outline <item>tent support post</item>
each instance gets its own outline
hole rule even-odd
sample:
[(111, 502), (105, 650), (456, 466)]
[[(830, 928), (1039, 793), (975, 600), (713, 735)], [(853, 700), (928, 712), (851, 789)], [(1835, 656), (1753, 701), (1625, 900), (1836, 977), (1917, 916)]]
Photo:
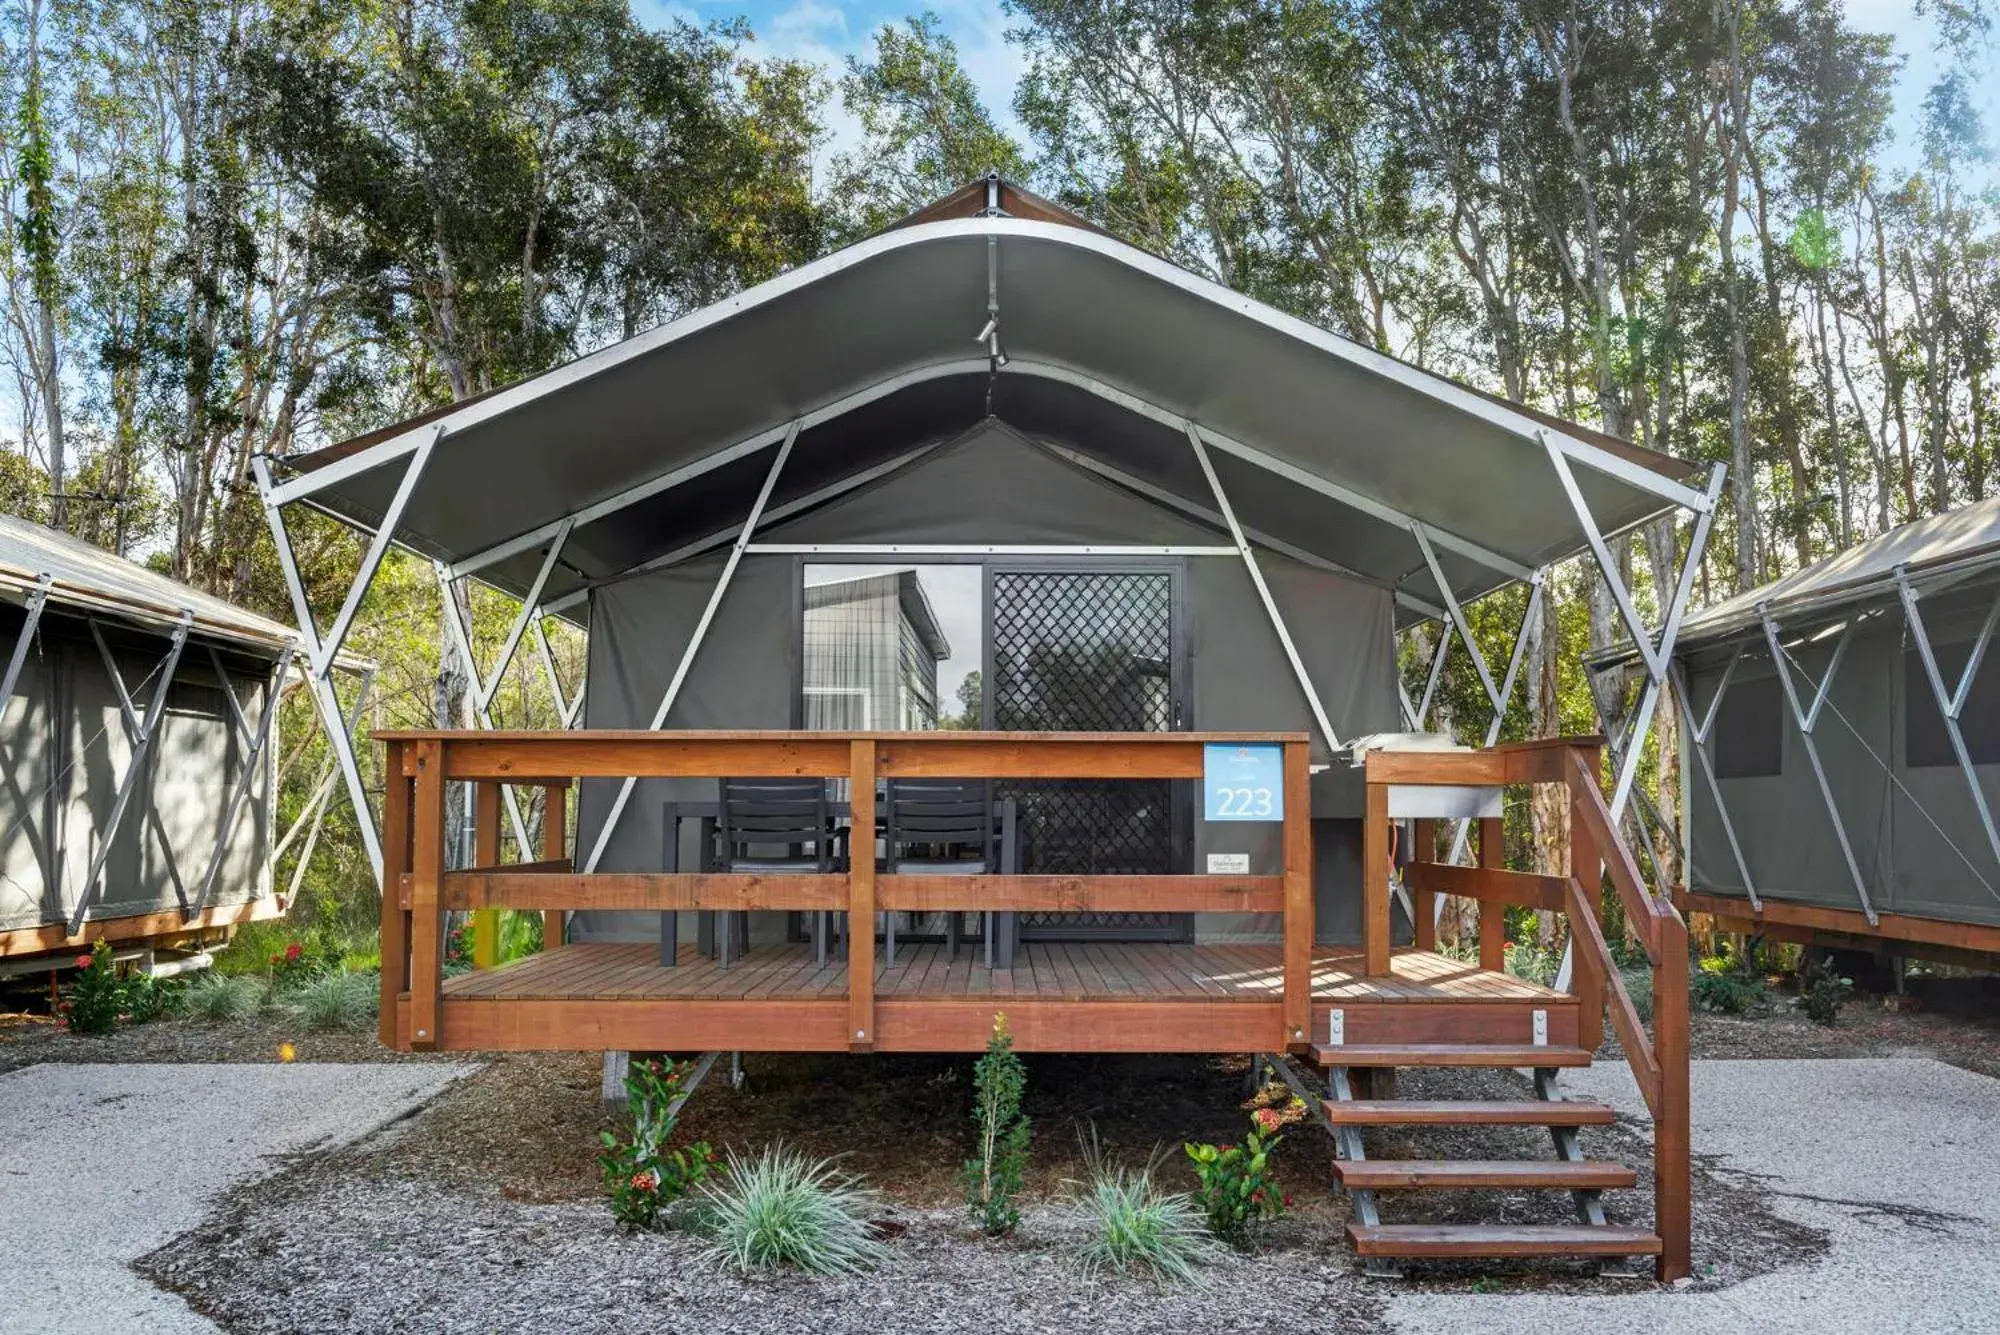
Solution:
[(35, 588), (27, 596), (24, 621), (5, 669), (4, 678), (0, 678), (0, 707), (11, 698), (28, 654), (34, 642), (39, 621), (46, 603), (53, 578), (45, 571), (37, 577)]
[(222, 864), (227, 847), (254, 783), (260, 759), (275, 733), (284, 680), (289, 671), (295, 647), (287, 647), (282, 654), (257, 728), (252, 732), (236, 701), (234, 688), (217, 653), (211, 646), (209, 656), (235, 720), (238, 733), (245, 743), (242, 771), (232, 788), (210, 859), (201, 879), (192, 905), (185, 913), (189, 922), (205, 907)]
[[(1526, 645), (1545, 594), (1545, 570), (1536, 570), (1530, 583), (1529, 596), (1516, 632), (1508, 663), (1497, 691), (1488, 682), (1489, 698), (1493, 711), (1481, 745), (1490, 748), (1496, 744), (1503, 729), (1508, 708), (1524, 663)], [(1449, 861), (1453, 864), (1461, 863), (1468, 850), (1471, 819), (1457, 820)], [(1469, 626), (1461, 629), (1461, 636), (1470, 646), (1472, 639)], [(1441, 913), (1444, 901), (1441, 895), (1433, 900), (1435, 911)]]
[[(356, 816), (356, 823), (379, 890), (383, 882), (383, 859), (379, 831), (351, 734), (339, 727), (347, 715), (331, 682), (331, 672), (339, 653), (339, 640), (322, 639), (297, 563), (296, 555), (282, 509), (285, 497), (274, 480), (268, 457), (254, 455), (251, 464), (304, 645), (308, 681), (317, 713), (332, 748)], [(419, 468), (442, 433), (440, 428), (408, 467)], [(377, 536), (393, 531), (393, 524), (386, 519)], [(393, 517), (400, 519), (400, 507)]]
[[(115, 838), (140, 779), (148, 765), (152, 741), (164, 710), (172, 681), (192, 626), (192, 612), (184, 609), (177, 624), (136, 737), (132, 755), (99, 838), (99, 843), (68, 923), (68, 935), (75, 936), (82, 927), (114, 845)], [(129, 697), (114, 671), (113, 678), (125, 707), (130, 708)]]
[(1791, 712), (1799, 728), (1804, 748), (1861, 905), (1872, 927), (1879, 922), (1817, 748), (1814, 729), (1852, 635), (1852, 621), (1842, 630), (1822, 679), (1816, 684), (1810, 707), (1803, 704), (1792, 676), (1790, 661), (1779, 638), (1778, 625), (1765, 606), (1758, 611), (1775, 668)]
[(1970, 650), (1957, 687), (1948, 694), (1944, 678), (1918, 605), (1920, 596), (1909, 580), (1907, 566), (1897, 565), (1894, 575), (1904, 611), (1956, 758), (1996, 860), (2000, 860), (2000, 835), (1961, 730), (1960, 718), (2000, 618), (2000, 596), (1995, 599)]
[[(1681, 665), (1676, 661), (1670, 668), (1672, 682), (1686, 720), (1685, 727), (1690, 745), (1717, 810), (1721, 824), (1752, 909), (1761, 913), (1762, 903), (1726, 805), (1706, 744), (1719, 712), (1720, 703), (1743, 656), (1743, 648), (1739, 644), (1726, 666), (1707, 711), (1697, 716), (1691, 691)], [(1683, 804), (1683, 822), (1688, 818)]]
[(1255, 557), (1254, 552), (1238, 522), (1203, 442), (1200, 428), (1191, 420), (1185, 423), (1186, 434), (1232, 539), (1301, 689), (1329, 752), (1340, 750), (1342, 745), (1327, 716), (1323, 705)]
[[(648, 726), (648, 730), (662, 730), (731, 583), (800, 432), (801, 421), (794, 421), (786, 434), (676, 668)], [(629, 776), (624, 779), (582, 869), (586, 874), (596, 871), (637, 782)]]

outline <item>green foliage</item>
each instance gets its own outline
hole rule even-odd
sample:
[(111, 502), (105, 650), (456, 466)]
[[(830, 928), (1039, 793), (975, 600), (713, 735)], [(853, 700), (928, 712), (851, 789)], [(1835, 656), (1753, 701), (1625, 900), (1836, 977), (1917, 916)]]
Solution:
[(322, 1030), (363, 1031), (375, 1025), (379, 1006), (379, 979), (371, 974), (336, 971), (312, 976), (286, 990), (279, 1002), (286, 1014), (309, 1029)]
[(266, 986), (261, 978), (250, 975), (230, 975), (209, 971), (198, 976), (185, 990), (186, 1008), (190, 1015), (208, 1020), (235, 1021), (253, 1017), (261, 1011), (266, 999)]
[(874, 1192), (837, 1170), (832, 1159), (812, 1160), (779, 1144), (748, 1160), (730, 1152), (725, 1173), (703, 1188), (698, 1219), (715, 1258), (744, 1274), (784, 1266), (822, 1275), (852, 1275), (868, 1270), (885, 1258), (888, 1250), (869, 1222), (880, 1201)]
[(1090, 1176), (1066, 1209), (1073, 1223), (1081, 1226), (1083, 1236), (1076, 1257), (1087, 1278), (1094, 1280), (1108, 1272), (1138, 1274), (1159, 1281), (1200, 1281), (1200, 1267), (1219, 1258), (1224, 1249), (1210, 1234), (1207, 1219), (1191, 1195), (1160, 1191), (1154, 1180), (1160, 1162), (1157, 1154), (1138, 1172), (1107, 1163), (1094, 1145), (1089, 1146)]
[(59, 1003), (62, 1018), (72, 1032), (93, 1035), (107, 1034), (113, 1030), (125, 1006), (125, 992), (117, 977), (110, 946), (100, 939), (86, 955), (75, 959), (76, 970)]
[(178, 1011), (184, 1006), (185, 985), (176, 979), (159, 979), (143, 973), (134, 973), (123, 982), (125, 1017), (133, 1023), (148, 1023)]
[(1021, 1112), (1026, 1084), (1025, 1066), (1014, 1050), (1004, 1014), (996, 1014), (986, 1052), (975, 1065), (973, 1118), (976, 1129), (976, 1156), (964, 1164), (963, 1171), (969, 1208), (983, 1230), (990, 1235), (1006, 1234), (1018, 1224), (1020, 1214), (1015, 1200), (1021, 1190), (1031, 1136), (1030, 1120)]
[(1506, 970), (1518, 977), (1544, 985), (1552, 984), (1560, 968), (1561, 952), (1560, 947), (1544, 949), (1537, 941), (1508, 941), (1505, 950)]
[(1281, 1126), (1304, 1115), (1304, 1105), (1281, 1082), (1267, 1085), (1245, 1105), (1250, 1111), (1250, 1123), (1242, 1144), (1184, 1144), (1183, 1149), (1193, 1165), (1199, 1185), (1193, 1196), (1206, 1218), (1209, 1231), (1223, 1241), (1240, 1246), (1248, 1241), (1253, 1224), (1279, 1215), (1290, 1201), (1281, 1193), (1270, 1170), (1270, 1156), (1282, 1139)]
[(1690, 977), (1691, 997), (1694, 1005), (1711, 1012), (1741, 1015), (1756, 1009), (1767, 999), (1768, 988), (1764, 980), (1755, 970), (1753, 957), (1720, 955), (1703, 959)]
[(679, 1149), (668, 1148), (679, 1122), (675, 1101), (685, 1086), (691, 1067), (665, 1059), (633, 1061), (626, 1076), (627, 1109), (633, 1121), (630, 1138), (621, 1138), (608, 1131), (601, 1133), (604, 1151), (598, 1159), (616, 1223), (629, 1231), (656, 1227), (664, 1210), (687, 1195), (707, 1177), (716, 1160), (712, 1148), (704, 1141)]
[(1840, 1008), (1853, 988), (1851, 980), (1840, 975), (1829, 958), (1820, 953), (1809, 953), (1803, 962), (1799, 975), (1801, 1005), (1811, 1019), (1822, 1025), (1831, 1026), (1837, 1023)]
[(1620, 964), (1620, 977), (1642, 1021), (1650, 1022), (1653, 1014), (1654, 1004), (1654, 975), (1650, 964), (1642, 960), (1637, 963)]

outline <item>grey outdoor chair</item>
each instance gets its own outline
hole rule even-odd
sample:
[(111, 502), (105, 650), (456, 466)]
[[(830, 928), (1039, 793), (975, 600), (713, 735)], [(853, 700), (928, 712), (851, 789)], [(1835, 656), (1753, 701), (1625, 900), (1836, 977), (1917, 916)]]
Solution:
[[(839, 870), (842, 835), (833, 828), (825, 780), (814, 778), (721, 779), (713, 865), (717, 871), (737, 873), (815, 874)], [(736, 925), (740, 923), (745, 946), (748, 938), (748, 912), (737, 911), (718, 914), (717, 956), (724, 966), (731, 961)], [(820, 911), (812, 914), (815, 962), (825, 962), (831, 913)]]
[[(884, 785), (884, 872), (901, 875), (955, 875), (996, 873), (1011, 870), (1008, 857), (1011, 803), (995, 808), (991, 783), (984, 780), (946, 779), (891, 779)], [(1000, 952), (1003, 964), (1011, 965), (1013, 913), (982, 913), (982, 933), (987, 967), (994, 966), (996, 932), (1010, 938)], [(960, 943), (962, 910), (947, 912), (948, 951), (954, 959)], [(885, 914), (885, 963), (894, 964), (896, 947), (896, 912)]]

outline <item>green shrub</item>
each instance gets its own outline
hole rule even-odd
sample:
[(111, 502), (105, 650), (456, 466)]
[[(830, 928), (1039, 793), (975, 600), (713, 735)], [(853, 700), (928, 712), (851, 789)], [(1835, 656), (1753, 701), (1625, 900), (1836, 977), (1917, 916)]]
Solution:
[(1535, 942), (1508, 942), (1505, 951), (1506, 971), (1525, 980), (1547, 986), (1552, 984), (1560, 968), (1561, 949), (1545, 949)]
[(625, 1079), (627, 1106), (634, 1122), (631, 1138), (622, 1139), (610, 1132), (600, 1132), (605, 1151), (599, 1158), (616, 1223), (627, 1230), (655, 1228), (664, 1209), (682, 1198), (707, 1176), (716, 1158), (706, 1141), (676, 1151), (667, 1148), (677, 1126), (678, 1114), (675, 1104), (685, 1084), (689, 1067), (664, 1059), (632, 1062)]
[(1187, 1193), (1163, 1193), (1154, 1183), (1158, 1156), (1137, 1173), (1105, 1164), (1093, 1149), (1090, 1179), (1068, 1209), (1073, 1220), (1083, 1226), (1085, 1236), (1077, 1255), (1087, 1278), (1094, 1280), (1106, 1271), (1141, 1274), (1159, 1281), (1199, 1281), (1199, 1267), (1220, 1257), (1224, 1248), (1209, 1234), (1202, 1210)]
[(697, 1221), (709, 1238), (712, 1255), (743, 1273), (784, 1266), (824, 1275), (852, 1275), (871, 1268), (887, 1256), (887, 1245), (876, 1236), (869, 1219), (879, 1202), (876, 1194), (836, 1169), (832, 1160), (812, 1160), (779, 1144), (752, 1160), (730, 1153), (724, 1174), (704, 1187)]
[(1762, 980), (1742, 969), (1732, 966), (1711, 970), (1705, 962), (1704, 967), (1692, 973), (1690, 981), (1692, 1002), (1698, 1007), (1711, 1012), (1739, 1015), (1749, 1012), (1761, 1003), (1767, 990)]
[(1004, 1014), (996, 1014), (985, 1053), (975, 1065), (973, 1119), (977, 1128), (977, 1155), (962, 1166), (969, 1208), (985, 1233), (996, 1236), (1010, 1232), (1020, 1221), (1016, 1198), (1022, 1189), (1032, 1125), (1021, 1109), (1026, 1083), (1025, 1065), (1013, 1050)]
[(230, 1021), (250, 1018), (261, 1010), (266, 996), (264, 983), (253, 975), (229, 975), (205, 972), (191, 983), (185, 991), (186, 1006), (189, 1013), (199, 1018)]
[(309, 1029), (359, 1031), (368, 1029), (375, 1023), (379, 1005), (379, 980), (371, 975), (336, 971), (311, 977), (285, 994), (281, 1004), (288, 1016)]
[(87, 954), (78, 956), (75, 961), (76, 971), (70, 983), (63, 989), (59, 1007), (63, 1019), (72, 1032), (95, 1035), (107, 1034), (113, 1030), (125, 1005), (125, 993), (117, 978), (110, 947), (100, 939)]
[(174, 979), (159, 979), (147, 974), (135, 974), (124, 981), (125, 1011), (128, 1019), (135, 1023), (147, 1023), (179, 1010), (184, 1002), (184, 987)]
[(1638, 964), (1620, 966), (1619, 975), (1642, 1021), (1650, 1022), (1653, 1014), (1654, 994), (1654, 978), (1651, 965), (1642, 961)]
[(1799, 976), (1802, 1005), (1809, 1017), (1819, 1024), (1830, 1026), (1837, 1023), (1839, 1010), (1852, 987), (1851, 980), (1841, 976), (1833, 966), (1831, 960), (1822, 956), (1810, 956), (1803, 961)]
[(1269, 1169), (1269, 1156), (1284, 1137), (1279, 1132), (1286, 1123), (1304, 1115), (1304, 1105), (1282, 1083), (1273, 1082), (1245, 1104), (1251, 1110), (1250, 1125), (1241, 1145), (1184, 1144), (1183, 1149), (1194, 1166), (1199, 1185), (1193, 1197), (1205, 1215), (1210, 1233), (1234, 1246), (1246, 1243), (1253, 1223), (1279, 1215), (1289, 1202), (1279, 1191)]

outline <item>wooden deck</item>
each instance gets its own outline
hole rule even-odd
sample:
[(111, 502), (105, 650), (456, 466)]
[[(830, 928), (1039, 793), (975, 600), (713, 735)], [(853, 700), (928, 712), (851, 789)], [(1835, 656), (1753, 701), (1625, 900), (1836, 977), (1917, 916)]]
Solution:
[[(1284, 960), (1281, 946), (1026, 942), (1011, 969), (987, 969), (971, 947), (954, 957), (941, 945), (904, 943), (893, 966), (876, 960), (877, 1050), (968, 1051), (982, 1047), (995, 1013), (1005, 1012), (1023, 1051), (1238, 1051), (1284, 1047)], [(726, 968), (684, 945), (677, 968), (661, 967), (655, 945), (578, 944), (444, 981), (440, 1046), (450, 1049), (541, 1048), (583, 1038), (587, 1046), (674, 1047), (770, 1051), (846, 1049), (847, 964), (836, 957), (818, 965), (804, 944), (756, 947)], [(1574, 1043), (1579, 1032), (1576, 997), (1431, 951), (1400, 950), (1386, 976), (1367, 976), (1358, 950), (1321, 949), (1312, 961), (1312, 1034), (1327, 1040), (1337, 1009), (1345, 1041), (1531, 1042), (1539, 1010), (1551, 1044)]]

